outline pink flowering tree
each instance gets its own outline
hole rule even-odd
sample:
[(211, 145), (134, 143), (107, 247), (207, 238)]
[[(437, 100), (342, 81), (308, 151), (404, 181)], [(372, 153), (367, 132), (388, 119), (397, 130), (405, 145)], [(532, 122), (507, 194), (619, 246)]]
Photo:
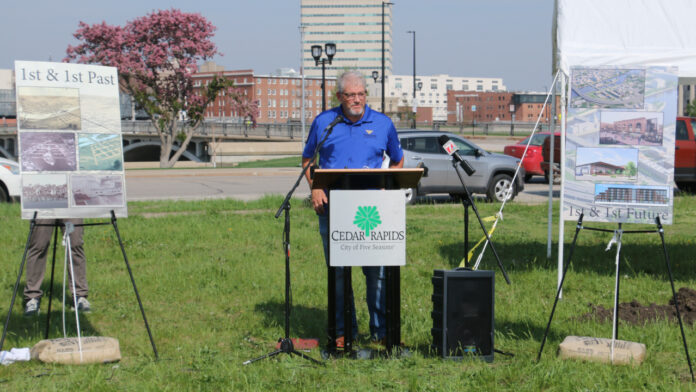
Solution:
[[(205, 110), (223, 91), (226, 98), (232, 102), (232, 110), (254, 122), (258, 114), (258, 107), (243, 96), (243, 90), (234, 87), (232, 82), (220, 76), (215, 76), (208, 84), (195, 91), (192, 76), (197, 70), (198, 63), (212, 58), (218, 51), (211, 39), (216, 28), (200, 14), (182, 12), (176, 9), (155, 11), (147, 15), (128, 22), (123, 26), (111, 26), (104, 23), (88, 25), (81, 21), (74, 36), (80, 43), (76, 46), (68, 46), (66, 61), (118, 67), (120, 89), (131, 95), (137, 104), (145, 110), (157, 130), (161, 142), (160, 167), (172, 167), (186, 149), (195, 131), (203, 120)], [(178, 151), (172, 152), (176, 141), (180, 142)]]

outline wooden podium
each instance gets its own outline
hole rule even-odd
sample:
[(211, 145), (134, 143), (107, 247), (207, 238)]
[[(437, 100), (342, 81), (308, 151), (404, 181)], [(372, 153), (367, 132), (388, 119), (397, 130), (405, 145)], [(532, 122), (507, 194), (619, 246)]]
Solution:
[[(316, 169), (313, 174), (313, 189), (338, 190), (389, 190), (409, 188), (416, 188), (424, 169)], [(399, 266), (385, 266), (387, 296), (386, 301), (386, 346), (387, 352), (392, 352), (393, 347), (400, 345), (401, 338), (400, 331), (400, 271)], [(335, 269), (329, 259), (328, 278), (328, 335), (327, 352), (331, 355), (336, 353), (335, 287)], [(344, 330), (345, 342), (344, 355), (353, 356), (352, 337), (352, 310), (350, 306), (352, 288), (351, 279), (351, 267), (345, 267), (344, 278)], [(329, 210), (333, 207), (329, 199)], [(329, 256), (331, 253), (329, 241)], [(402, 208), (405, 208), (405, 199)]]

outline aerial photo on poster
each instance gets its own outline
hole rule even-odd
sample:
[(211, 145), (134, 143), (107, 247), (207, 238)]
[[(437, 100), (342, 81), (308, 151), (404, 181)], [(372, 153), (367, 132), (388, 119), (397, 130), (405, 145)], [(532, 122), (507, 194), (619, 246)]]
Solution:
[(76, 161), (75, 134), (70, 132), (22, 132), (20, 135), (20, 154), (22, 158), (21, 163), (22, 171), (35, 171), (39, 172), (56, 171), (72, 171), (76, 170)]
[(80, 160), (79, 163), (80, 170), (113, 170), (117, 171), (123, 169), (123, 162), (122, 164), (123, 155), (121, 147), (122, 143), (120, 135), (116, 134), (97, 134), (81, 133), (78, 140)]
[(673, 217), (673, 192), (675, 139), (678, 77), (676, 67), (648, 67), (643, 69), (599, 68), (571, 67), (571, 96), (567, 117), (563, 187), (563, 219), (576, 220), (582, 215), (585, 221), (629, 223), (655, 223), (656, 217), (664, 224), (671, 224)]
[(22, 129), (45, 130), (81, 130), (81, 118), (79, 90), (75, 88), (31, 87), (21, 87), (17, 86), (17, 109), (19, 122)]
[(73, 175), (71, 179), (72, 185), (72, 198), (74, 206), (118, 206), (124, 203), (122, 176), (108, 175), (104, 176), (98, 175)]
[(83, 95), (81, 97), (82, 108), (82, 132), (92, 132), (113, 133), (120, 132), (121, 128), (120, 107), (119, 97), (117, 96)]
[(644, 104), (645, 84), (645, 71), (641, 69), (586, 68), (582, 69), (575, 68), (571, 78), (571, 108), (643, 109)]

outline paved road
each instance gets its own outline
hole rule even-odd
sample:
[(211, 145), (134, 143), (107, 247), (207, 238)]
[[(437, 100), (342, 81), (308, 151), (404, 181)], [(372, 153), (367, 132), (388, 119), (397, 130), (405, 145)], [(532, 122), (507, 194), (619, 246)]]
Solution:
[[(269, 194), (280, 194), (285, 195), (294, 184), (300, 171), (299, 167), (293, 168), (226, 169), (194, 169), (146, 170), (127, 170), (126, 175), (127, 197), (128, 201), (151, 200), (194, 200), (224, 198), (233, 198), (243, 200), (254, 200)], [(548, 196), (548, 185), (542, 183), (543, 178), (539, 177), (525, 185), (525, 191), (517, 197), (515, 201), (529, 204), (544, 203)], [(309, 189), (304, 179), (295, 193), (295, 197), (308, 197)], [(554, 186), (554, 198), (558, 198), (560, 186)]]

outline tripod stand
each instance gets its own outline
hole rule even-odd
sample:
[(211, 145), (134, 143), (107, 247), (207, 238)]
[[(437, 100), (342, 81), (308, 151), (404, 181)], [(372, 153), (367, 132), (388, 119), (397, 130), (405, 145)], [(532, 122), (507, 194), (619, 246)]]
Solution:
[(623, 233), (658, 233), (660, 236), (665, 264), (669, 278), (676, 315), (679, 323), (685, 354), (693, 383), (695, 380), (692, 365), (685, 336), (682, 320), (679, 309), (671, 267), (664, 238), (664, 231), (659, 217), (655, 217), (656, 230), (639, 230), (627, 231), (623, 230), (620, 222), (617, 231), (598, 228), (587, 227), (582, 225), (584, 213), (579, 216), (577, 223), (576, 229), (569, 253), (567, 262), (565, 263), (550, 316), (544, 333), (536, 360), (540, 361), (543, 350), (550, 328), (566, 276), (568, 269), (570, 265), (580, 230), (584, 229), (593, 231), (606, 232), (613, 232), (616, 238), (618, 238), (617, 246), (614, 309), (612, 340), (612, 362), (613, 358), (614, 343), (618, 336), (619, 292), (620, 263), (621, 237)]
[(265, 358), (270, 358), (278, 355), (284, 353), (291, 355), (296, 355), (318, 364), (322, 363), (296, 350), (290, 338), (290, 314), (291, 310), (290, 303), (290, 227), (290, 199), (306, 174), (308, 169), (316, 159), (321, 148), (331, 133), (335, 125), (343, 120), (342, 116), (337, 116), (335, 120), (330, 124), (327, 127), (323, 138), (317, 146), (312, 157), (303, 168), (295, 183), (286, 196), (275, 216), (276, 220), (283, 212), (285, 217), (283, 236), (283, 242), (285, 257), (285, 320), (284, 337), (279, 339), (280, 344), (280, 348), (274, 351), (256, 358), (243, 362), (244, 366)]
[[(299, 356), (318, 364), (322, 363), (296, 350), (290, 337), (290, 258), (290, 207), (289, 200), (292, 194), (299, 184), (307, 168), (304, 169), (296, 184), (287, 195), (276, 216), (277, 219), (282, 210), (285, 215), (285, 220), (283, 238), (285, 257), (285, 320), (284, 337), (279, 339), (280, 344), (280, 348), (274, 351), (259, 357), (243, 362), (244, 366), (265, 358), (270, 358), (283, 353)], [(307, 166), (311, 165), (310, 161)]]
[[(52, 264), (51, 279), (49, 293), (48, 309), (46, 325), (45, 338), (48, 338), (50, 323), (51, 301), (53, 289), (53, 278), (55, 266), (55, 261), (57, 233), (57, 229), (61, 224), (55, 221), (50, 224), (41, 224), (37, 223), (37, 212), (35, 212), (30, 224), (30, 228), (19, 271), (15, 284), (7, 316), (4, 325), (2, 336), (0, 339), (0, 350), (2, 350), (4, 343), (13, 307), (15, 302), (29, 247), (30, 242), (36, 226), (54, 226), (54, 232), (53, 257)], [(115, 212), (111, 210), (111, 222), (85, 223), (76, 226), (94, 226), (111, 224), (114, 228), (130, 278), (140, 309), (153, 351), (156, 361), (158, 358), (158, 353), (145, 313), (133, 275), (118, 228)]]
[(465, 265), (468, 266), (468, 208), (471, 207), (475, 214), (482, 230), (487, 240), (490, 245), (496, 259), (498, 265), (505, 279), (506, 283), (510, 285), (511, 282), (497, 252), (486, 228), (481, 217), (474, 201), (470, 193), (462, 175), (457, 168), (458, 164), (457, 160), (453, 159), (452, 162), (454, 169), (457, 174), (465, 192), (465, 198), (462, 199), (462, 203), (465, 209), (465, 248), (466, 254)]

